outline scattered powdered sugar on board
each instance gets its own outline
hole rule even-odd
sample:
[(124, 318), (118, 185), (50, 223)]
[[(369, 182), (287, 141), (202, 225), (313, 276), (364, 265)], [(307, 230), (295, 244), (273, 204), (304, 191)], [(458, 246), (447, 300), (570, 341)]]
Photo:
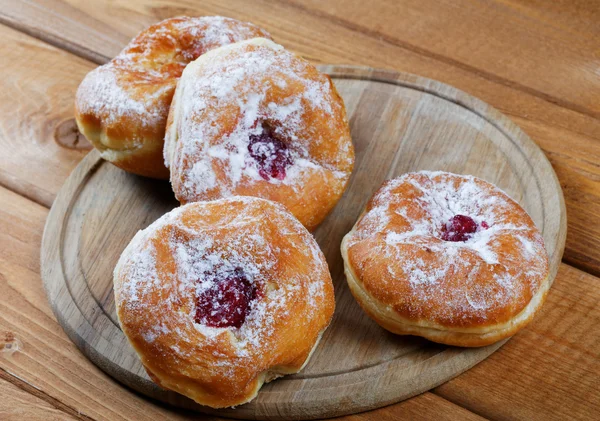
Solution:
[[(245, 364), (272, 341), (280, 340), (274, 327), (280, 320), (292, 320), (296, 323), (311, 323), (325, 299), (325, 287), (321, 274), (328, 273), (327, 264), (315, 240), (298, 221), (273, 202), (267, 202), (281, 212), (265, 221), (262, 213), (257, 213), (256, 208), (266, 201), (262, 199), (246, 197), (237, 197), (210, 202), (189, 204), (173, 210), (136, 235), (121, 257), (115, 271), (115, 288), (119, 313), (124, 320), (134, 320), (143, 327), (138, 327), (141, 339), (151, 346), (165, 346), (182, 358), (193, 358), (197, 350), (211, 350), (215, 369), (238, 364)], [(195, 297), (235, 273), (240, 273), (261, 292), (251, 303), (245, 322), (238, 328), (233, 327), (217, 328), (204, 325), (195, 321)], [(280, 267), (293, 253), (302, 253), (300, 259), (306, 263), (305, 272), (292, 271), (283, 276)], [(175, 273), (169, 273), (160, 268), (170, 267), (168, 261), (158, 259), (157, 241), (162, 242), (175, 264)], [(292, 302), (295, 307), (300, 303), (307, 308), (301, 314), (289, 315)], [(203, 223), (204, 218), (214, 217), (215, 212), (224, 212), (219, 222)], [(184, 222), (193, 206), (196, 218), (194, 223)], [(244, 206), (242, 212), (225, 211), (231, 204)], [(224, 340), (231, 345), (226, 349), (216, 345)], [(166, 314), (160, 316), (154, 314), (159, 306)], [(284, 238), (288, 241), (272, 241), (273, 238)]]
[[(419, 305), (440, 301), (438, 321), (449, 320), (460, 314), (484, 321), (489, 310), (509, 307), (522, 297), (533, 295), (548, 275), (548, 260), (542, 237), (527, 214), (501, 190), (472, 176), (460, 176), (448, 173), (423, 171), (418, 173), (409, 173), (388, 182), (376, 193), (371, 202), (371, 208), (361, 217), (348, 241), (349, 255), (355, 246), (368, 243), (367, 252), (356, 264), (358, 271), (365, 273), (372, 269), (372, 258), (384, 266), (382, 283), (396, 290), (396, 284), (407, 285), (407, 294), (402, 301), (415, 315), (420, 312)], [(444, 241), (441, 237), (443, 228), (456, 215), (469, 216), (477, 225), (477, 230), (465, 241)]]
[[(168, 130), (165, 140), (165, 163), (182, 182), (178, 197), (200, 199), (211, 190), (218, 189), (221, 197), (234, 195), (239, 184), (251, 184), (266, 181), (260, 174), (257, 161), (249, 153), (249, 139), (268, 130), (275, 138), (284, 139), (289, 151), (291, 162), (283, 179), (269, 178), (268, 183), (288, 185), (298, 192), (302, 190), (307, 178), (315, 173), (330, 174), (339, 180), (348, 180), (353, 159), (349, 134), (340, 135), (335, 123), (345, 115), (343, 105), (335, 96), (328, 77), (312, 72), (312, 65), (270, 41), (256, 39), (212, 51), (187, 67), (179, 83), (173, 108), (177, 108), (172, 130)], [(308, 124), (307, 115), (319, 114), (325, 127), (318, 131)], [(322, 144), (329, 150), (335, 150), (334, 157), (324, 159), (311, 151)], [(217, 186), (210, 180), (220, 179)], [(277, 94), (277, 103), (271, 99)], [(216, 175), (223, 172), (225, 177)]]

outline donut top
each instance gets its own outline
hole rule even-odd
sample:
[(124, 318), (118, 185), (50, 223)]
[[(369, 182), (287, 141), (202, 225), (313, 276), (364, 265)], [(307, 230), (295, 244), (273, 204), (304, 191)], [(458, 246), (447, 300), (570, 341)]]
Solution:
[[(164, 131), (170, 103), (177, 81), (187, 64), (209, 50), (228, 44), (255, 37), (270, 37), (269, 33), (254, 25), (219, 16), (207, 17), (179, 17), (167, 19), (149, 27), (136, 36), (119, 54), (108, 63), (99, 67), (88, 74), (78, 89), (76, 102), (79, 113), (97, 116), (107, 125), (117, 124), (125, 117), (134, 120), (143, 127), (161, 126)], [(141, 141), (141, 137), (132, 141)]]
[[(200, 365), (214, 374), (231, 374), (238, 370), (246, 371), (242, 378), (249, 378), (256, 374), (255, 369), (267, 369), (272, 362), (286, 356), (297, 357), (299, 352), (307, 352), (292, 336), (293, 329), (304, 328), (312, 341), (327, 325), (333, 311), (333, 290), (326, 262), (315, 241), (302, 225), (278, 204), (258, 198), (238, 197), (210, 202), (189, 204), (173, 210), (136, 235), (123, 254), (115, 270), (115, 294), (120, 321), (135, 347), (145, 353), (162, 355), (165, 365), (184, 359)], [(206, 362), (214, 360), (214, 367)], [(290, 346), (296, 349), (284, 352)]]
[(173, 122), (165, 137), (165, 163), (171, 167), (174, 189), (179, 199), (185, 201), (196, 200), (240, 194), (240, 188), (262, 183), (289, 186), (297, 193), (306, 187), (307, 179), (318, 172), (322, 184), (329, 178), (334, 180), (332, 184), (345, 185), (353, 165), (354, 156), (343, 104), (329, 78), (316, 70), (311, 64), (267, 39), (253, 39), (214, 50), (201, 57), (186, 68), (179, 84), (170, 117)]
[(526, 212), (503, 192), (489, 183), (471, 176), (459, 176), (448, 172), (423, 172), (406, 174), (388, 182), (374, 195), (353, 231), (348, 235), (346, 245), (352, 266), (366, 290), (407, 319), (446, 326), (469, 327), (499, 323), (507, 320), (521, 311), (546, 280), (549, 272), (548, 258), (541, 235)]

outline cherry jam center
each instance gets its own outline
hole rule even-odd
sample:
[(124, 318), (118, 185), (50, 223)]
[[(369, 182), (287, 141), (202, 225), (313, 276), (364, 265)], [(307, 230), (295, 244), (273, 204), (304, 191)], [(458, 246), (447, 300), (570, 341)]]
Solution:
[(250, 155), (257, 161), (259, 175), (266, 180), (273, 178), (280, 180), (284, 179), (286, 175), (286, 170), (288, 166), (292, 164), (290, 152), (286, 144), (275, 138), (269, 132), (265, 131), (259, 135), (250, 135), (248, 149)]
[(470, 217), (465, 215), (454, 215), (447, 223), (442, 226), (441, 238), (445, 241), (460, 242), (464, 242), (470, 239), (473, 234), (478, 231), (479, 227), (483, 229), (487, 229), (490, 227), (484, 220), (480, 226)]
[(236, 270), (233, 274), (217, 282), (210, 288), (199, 294), (197, 298), (196, 305), (195, 322), (206, 326), (219, 328), (232, 327), (238, 328), (242, 326), (250, 310), (252, 301), (257, 298), (257, 290), (253, 283), (250, 282), (241, 270)]

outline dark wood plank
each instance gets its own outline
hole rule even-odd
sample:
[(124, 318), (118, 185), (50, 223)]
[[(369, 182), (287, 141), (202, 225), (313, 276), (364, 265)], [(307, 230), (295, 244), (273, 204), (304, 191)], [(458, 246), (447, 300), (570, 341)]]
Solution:
[(459, 406), (448, 401), (440, 401), (440, 397), (432, 393), (424, 393), (402, 403), (386, 407), (371, 411), (340, 418), (335, 418), (335, 420), (351, 421), (385, 421), (408, 420), (426, 420), (447, 421), (454, 420), (458, 421), (481, 420), (486, 419)]

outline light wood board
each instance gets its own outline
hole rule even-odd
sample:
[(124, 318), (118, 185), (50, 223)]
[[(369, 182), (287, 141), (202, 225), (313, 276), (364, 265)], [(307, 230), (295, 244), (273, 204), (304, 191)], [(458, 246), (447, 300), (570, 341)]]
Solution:
[(160, 389), (150, 381), (118, 326), (113, 299), (112, 271), (121, 252), (135, 233), (177, 205), (168, 184), (130, 175), (101, 160), (96, 152), (91, 152), (71, 175), (59, 193), (47, 221), (42, 247), (42, 274), (50, 302), (59, 321), (69, 336), (91, 360), (122, 383), (146, 395), (179, 406), (231, 417), (266, 419), (331, 417), (380, 407), (415, 395), (436, 386), (466, 370), (495, 351), (502, 344), (476, 349), (463, 349), (439, 345), (417, 338), (395, 336), (380, 328), (365, 315), (353, 299), (345, 283), (339, 246), (342, 237), (352, 226), (370, 196), (385, 180), (413, 170), (442, 170), (475, 175), (498, 185), (524, 206), (543, 233), (551, 262), (551, 278), (555, 276), (563, 252), (566, 233), (566, 217), (562, 191), (550, 164), (539, 148), (510, 120), (486, 104), (452, 87), (416, 76), (366, 68), (337, 66), (321, 66), (331, 75), (346, 103), (357, 157), (355, 170), (346, 193), (333, 212), (314, 233), (327, 258), (336, 290), (337, 309), (333, 321), (307, 367), (299, 374), (282, 378), (265, 386), (254, 401), (235, 409), (212, 411), (171, 392)]

